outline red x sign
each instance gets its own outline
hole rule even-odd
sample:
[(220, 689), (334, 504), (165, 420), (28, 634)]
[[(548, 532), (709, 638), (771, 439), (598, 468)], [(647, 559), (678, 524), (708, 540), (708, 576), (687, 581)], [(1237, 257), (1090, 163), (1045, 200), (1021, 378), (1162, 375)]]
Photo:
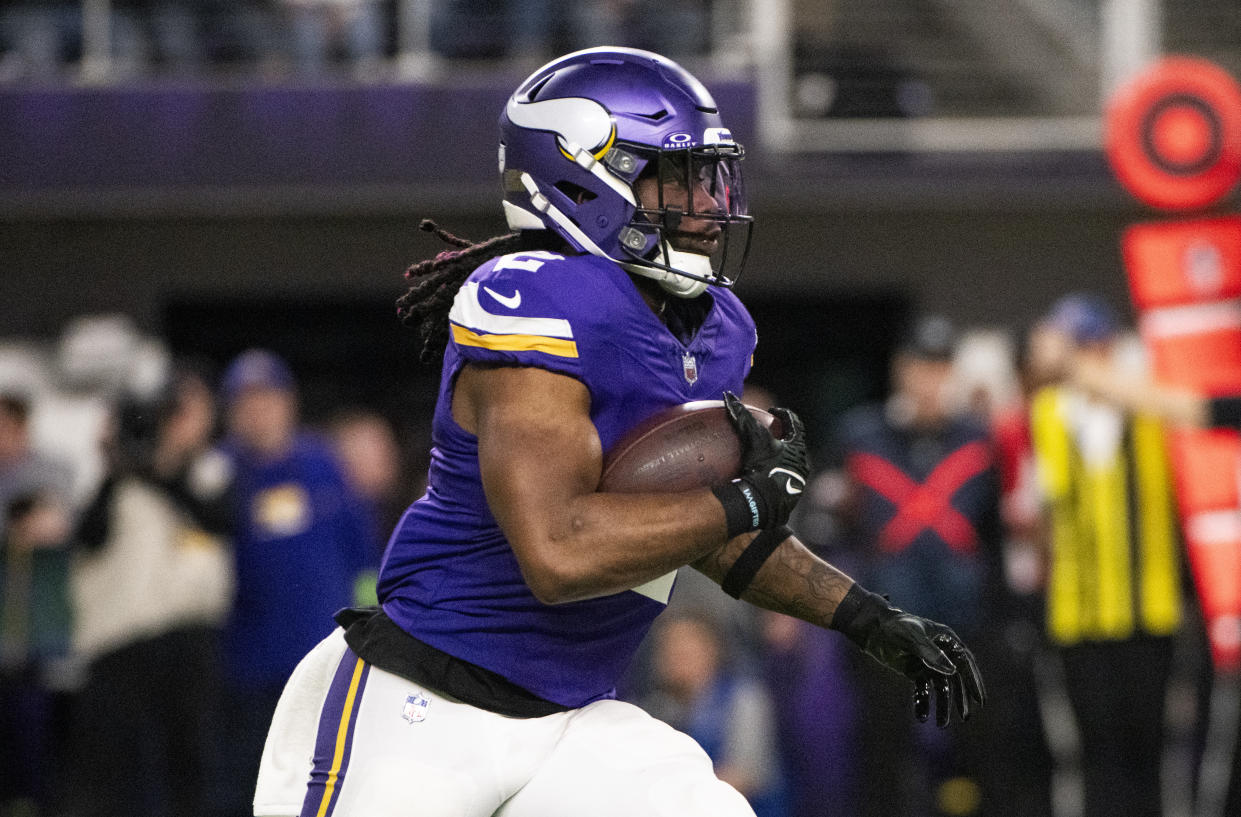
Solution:
[(895, 504), (898, 511), (880, 533), (880, 547), (887, 552), (898, 552), (909, 546), (923, 530), (930, 528), (955, 551), (971, 552), (976, 548), (978, 536), (972, 523), (951, 505), (952, 497), (966, 482), (991, 464), (991, 449), (981, 441), (974, 441), (955, 450), (936, 466), (923, 482), (919, 483), (894, 464), (875, 454), (859, 453), (849, 457), (849, 470), (856, 481), (872, 489)]

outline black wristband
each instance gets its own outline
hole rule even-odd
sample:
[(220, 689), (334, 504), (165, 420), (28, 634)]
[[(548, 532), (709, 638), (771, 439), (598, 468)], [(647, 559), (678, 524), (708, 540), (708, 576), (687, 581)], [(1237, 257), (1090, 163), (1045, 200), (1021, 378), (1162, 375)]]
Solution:
[(723, 507), (726, 515), (727, 538), (731, 539), (737, 536), (760, 528), (766, 516), (764, 509), (762, 498), (749, 482), (740, 478), (725, 484), (714, 487), (712, 491)]
[(886, 598), (866, 590), (855, 582), (834, 611), (830, 627), (840, 632), (863, 648), (869, 634), (891, 608)]
[(1241, 395), (1232, 395), (1211, 398), (1208, 403), (1209, 411), (1209, 423), (1211, 427), (1220, 427), (1237, 428), (1241, 427)]
[(763, 530), (751, 541), (734, 562), (722, 579), (721, 586), (725, 593), (738, 599), (748, 587), (761, 567), (779, 545), (795, 534), (786, 526), (782, 525), (774, 528)]

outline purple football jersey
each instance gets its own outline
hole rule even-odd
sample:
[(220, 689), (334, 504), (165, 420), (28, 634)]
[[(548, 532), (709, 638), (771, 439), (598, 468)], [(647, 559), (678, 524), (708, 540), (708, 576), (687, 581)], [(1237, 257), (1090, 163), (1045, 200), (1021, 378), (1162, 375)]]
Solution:
[(710, 313), (688, 346), (676, 338), (647, 306), (628, 274), (615, 264), (593, 256), (565, 256), (539, 251), (494, 258), (476, 270), (458, 292), (450, 314), (451, 332), (433, 424), (433, 446), (427, 493), (408, 509), (391, 538), (380, 575), (379, 598), (388, 616), (413, 636), (442, 651), (495, 672), (542, 698), (569, 707), (614, 695), (614, 685), (670, 594), (673, 575), (615, 595), (559, 605), (541, 604), (525, 584), (515, 556), (488, 507), (480, 477), (476, 438), (456, 425), (450, 412), (456, 374), (468, 361), (538, 367), (578, 379), (590, 390), (592, 419), (606, 452), (630, 429), (658, 411), (693, 400), (719, 399), (725, 389), (739, 393), (749, 370), (756, 339), (753, 321), (732, 292), (712, 287)]

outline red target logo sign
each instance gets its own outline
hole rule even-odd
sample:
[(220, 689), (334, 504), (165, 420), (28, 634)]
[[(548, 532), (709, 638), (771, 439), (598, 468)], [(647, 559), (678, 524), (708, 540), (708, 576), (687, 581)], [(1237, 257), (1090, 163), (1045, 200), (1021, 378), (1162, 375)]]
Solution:
[(1117, 92), (1108, 106), (1105, 123), (1105, 150), (1118, 180), (1136, 197), (1151, 206), (1171, 210), (1203, 209), (1220, 200), (1241, 180), (1241, 87), (1226, 71), (1205, 60), (1187, 57), (1170, 57), (1159, 61)]

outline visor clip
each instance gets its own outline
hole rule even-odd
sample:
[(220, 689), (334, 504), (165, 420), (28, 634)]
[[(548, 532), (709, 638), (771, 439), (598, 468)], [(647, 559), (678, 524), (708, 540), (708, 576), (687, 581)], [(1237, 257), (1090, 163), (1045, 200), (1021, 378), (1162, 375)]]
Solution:
[(622, 244), (632, 250), (639, 252), (646, 248), (647, 238), (642, 232), (635, 228), (631, 227), (626, 227), (620, 233), (619, 237)]

